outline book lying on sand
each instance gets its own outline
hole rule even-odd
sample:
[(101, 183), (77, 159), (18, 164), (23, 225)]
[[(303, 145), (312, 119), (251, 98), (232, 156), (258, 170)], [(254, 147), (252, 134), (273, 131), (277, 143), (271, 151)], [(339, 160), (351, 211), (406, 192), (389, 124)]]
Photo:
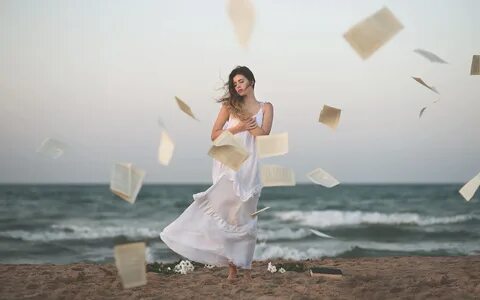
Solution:
[(343, 275), (343, 274), (341, 270), (336, 268), (320, 267), (312, 267), (314, 268), (310, 268), (310, 275), (313, 277), (326, 277), (334, 279), (341, 279)]

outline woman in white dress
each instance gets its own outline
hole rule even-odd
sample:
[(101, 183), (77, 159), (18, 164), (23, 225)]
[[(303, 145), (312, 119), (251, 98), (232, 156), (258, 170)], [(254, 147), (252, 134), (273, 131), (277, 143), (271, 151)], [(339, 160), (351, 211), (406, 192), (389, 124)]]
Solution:
[(237, 275), (237, 267), (243, 268), (245, 272), (245, 278), (251, 279), (250, 270), (256, 243), (257, 229), (257, 216), (251, 216), (257, 209), (257, 204), (262, 190), (256, 148), (255, 137), (261, 135), (269, 135), (273, 120), (273, 106), (269, 103), (257, 101), (254, 94), (255, 80), (253, 73), (246, 66), (238, 66), (230, 73), (228, 81), (225, 86), (227, 92), (219, 101), (222, 105), (212, 130), (211, 139), (215, 140), (223, 131), (228, 130), (242, 143), (250, 155), (237, 172), (214, 160), (212, 173), (213, 185), (203, 192), (193, 195), (194, 202), (174, 221), (161, 232), (160, 236), (167, 246), (180, 255), (196, 262), (218, 266), (229, 266), (228, 280), (234, 280)]

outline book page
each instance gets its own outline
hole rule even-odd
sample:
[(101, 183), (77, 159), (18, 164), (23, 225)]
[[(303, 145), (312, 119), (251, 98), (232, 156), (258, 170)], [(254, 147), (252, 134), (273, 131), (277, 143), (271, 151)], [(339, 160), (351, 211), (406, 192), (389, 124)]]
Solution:
[(145, 258), (145, 249), (146, 251), (145, 243), (131, 243), (129, 244), (119, 245), (115, 246), (114, 250), (115, 264), (123, 286), (125, 288), (131, 288), (141, 286), (147, 283), (146, 273)]
[(341, 110), (337, 108), (326, 105), (324, 105), (320, 113), (319, 120), (319, 122), (324, 124), (328, 126), (333, 129), (336, 129), (339, 123), (341, 112)]
[(314, 170), (307, 174), (307, 176), (312, 182), (326, 187), (329, 188), (333, 187), (339, 184), (339, 181), (327, 172), (320, 168), (318, 168)]
[(160, 145), (158, 151), (158, 159), (159, 163), (166, 166), (169, 165), (171, 158), (172, 158), (175, 147), (175, 145), (170, 137), (167, 133), (166, 131), (162, 131)]
[(431, 90), (436, 93), (439, 94), (435, 87), (427, 85), (421, 78), (416, 77), (412, 77), (414, 80)]
[(260, 158), (262, 158), (283, 155), (288, 153), (288, 133), (286, 132), (284, 133), (274, 134), (261, 136), (257, 136), (256, 139), (257, 152)]
[(471, 67), (471, 75), (480, 75), (480, 55), (473, 55)]
[(229, 131), (225, 131), (213, 141), (213, 145), (208, 152), (208, 155), (232, 169), (238, 171), (245, 160), (248, 158), (249, 154), (245, 148), (241, 145)]
[(227, 10), (228, 14), (233, 25), (236, 37), (242, 47), (247, 48), (254, 28), (255, 20), (255, 13), (253, 5), (250, 0), (229, 0)]
[(131, 193), (132, 178), (131, 177), (131, 164), (121, 163), (115, 163), (112, 170), (110, 185), (110, 189), (116, 194), (119, 195), (123, 195), (123, 197), (128, 197)]
[(466, 201), (470, 201), (473, 197), (480, 185), (480, 173), (477, 175), (465, 184), (459, 191), (460, 194), (464, 197)]
[(37, 152), (53, 159), (56, 159), (63, 155), (66, 148), (65, 144), (55, 139), (50, 138), (46, 138), (42, 143), (36, 151)]
[(133, 166), (131, 174), (132, 181), (131, 182), (131, 195), (129, 196), (127, 201), (133, 204), (135, 202), (139, 192), (142, 186), (143, 182), (146, 172)]
[(295, 180), (295, 176), (293, 170), (281, 166), (275, 165), (262, 165), (260, 171), (261, 175), (261, 179), (263, 186), (267, 187), (280, 186), (293, 186), (296, 184)]
[(262, 212), (266, 211), (267, 210), (271, 208), (267, 206), (267, 207), (261, 209), (251, 214), (252, 218), (253, 217), (257, 215)]
[(179, 108), (185, 113), (191, 117), (196, 120), (198, 120), (194, 115), (191, 109), (184, 101), (179, 98), (175, 96), (175, 99)]
[(419, 54), (430, 61), (430, 62), (437, 63), (441, 63), (445, 64), (448, 63), (435, 54), (426, 50), (422, 49), (415, 49), (414, 52)]
[(403, 29), (403, 26), (388, 8), (384, 7), (372, 15), (350, 28), (344, 35), (344, 37), (351, 46), (362, 59), (366, 59), (372, 55), (376, 51), (385, 44), (399, 32)]

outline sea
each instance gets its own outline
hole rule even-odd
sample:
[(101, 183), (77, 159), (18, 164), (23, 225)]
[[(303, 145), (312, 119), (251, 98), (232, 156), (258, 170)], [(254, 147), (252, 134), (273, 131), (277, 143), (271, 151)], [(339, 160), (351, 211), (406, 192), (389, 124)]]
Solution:
[[(478, 194), (469, 202), (465, 201), (458, 192), (462, 184), (402, 184), (354, 185), (342, 184), (330, 189), (315, 185), (304, 184), (291, 187), (267, 187), (263, 189), (258, 208), (272, 207), (259, 215), (257, 243), (254, 256), (254, 260), (266, 260), (275, 258), (298, 259), (333, 257), (349, 258), (391, 256), (463, 256), (480, 254), (480, 198)], [(177, 217), (191, 204), (193, 194), (206, 190), (208, 185), (144, 185), (133, 205), (112, 194), (108, 185), (0, 185), (0, 264), (64, 264), (78, 262), (109, 263), (114, 262), (113, 249), (115, 245), (143, 240), (147, 245), (147, 262), (170, 262), (178, 260), (179, 256), (170, 250), (159, 238), (159, 232)], [(318, 236), (312, 229), (331, 237)]]

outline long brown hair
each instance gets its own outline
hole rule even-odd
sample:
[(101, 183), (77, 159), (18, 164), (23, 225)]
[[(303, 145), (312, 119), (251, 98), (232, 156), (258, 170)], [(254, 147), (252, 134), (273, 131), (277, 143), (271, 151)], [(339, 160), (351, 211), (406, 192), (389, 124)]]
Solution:
[(244, 96), (240, 96), (236, 91), (234, 84), (233, 79), (236, 75), (241, 75), (245, 76), (252, 86), (253, 89), (255, 85), (255, 78), (252, 72), (248, 67), (244, 66), (236, 66), (231, 72), (229, 76), (228, 82), (224, 86), (225, 92), (223, 96), (217, 102), (221, 103), (226, 106), (233, 115), (237, 117), (246, 117), (243, 108), (243, 100)]

